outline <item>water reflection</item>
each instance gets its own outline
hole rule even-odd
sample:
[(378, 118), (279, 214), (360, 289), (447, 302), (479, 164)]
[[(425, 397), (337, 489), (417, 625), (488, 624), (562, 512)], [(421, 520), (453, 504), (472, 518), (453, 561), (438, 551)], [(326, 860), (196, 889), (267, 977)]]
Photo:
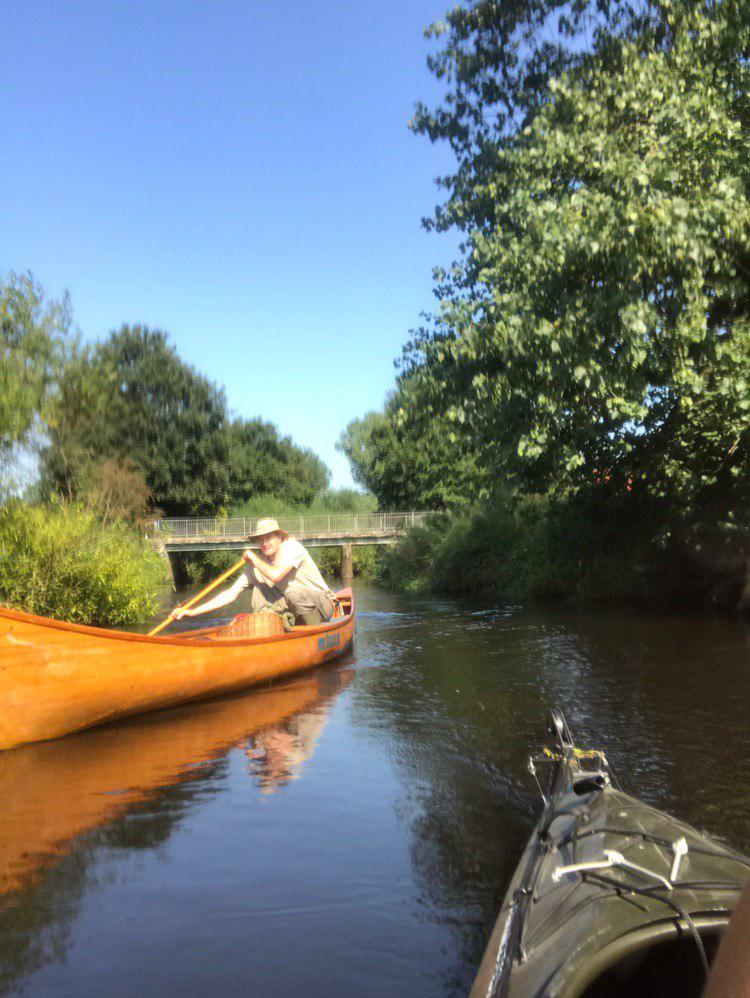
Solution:
[(352, 670), (320, 673), (229, 699), (218, 700), (141, 717), (129, 722), (0, 754), (0, 799), (13, 804), (4, 814), (0, 835), (0, 895), (5, 895), (30, 883), (52, 862), (67, 852), (78, 835), (111, 821), (167, 786), (199, 779), (234, 746), (243, 745), (252, 761), (251, 771), (265, 791), (276, 789), (300, 773), (301, 764), (312, 754), (332, 699), (351, 682)]
[(304, 762), (311, 757), (333, 700), (353, 679), (352, 669), (328, 669), (238, 696), (146, 715), (129, 722), (0, 753), (0, 797), (5, 803), (0, 832), (0, 991), (4, 992), (49, 959), (61, 959), (69, 942), (70, 924), (78, 910), (78, 902), (91, 877), (89, 866), (100, 849), (145, 850), (166, 843), (183, 817), (193, 809), (205, 793), (214, 793), (231, 748), (242, 748), (251, 758), (250, 774), (264, 793), (272, 792), (300, 775)]
[(327, 719), (327, 711), (324, 705), (319, 704), (291, 717), (284, 722), (266, 728), (248, 740), (244, 751), (250, 763), (250, 771), (258, 780), (261, 790), (265, 794), (274, 793), (292, 780), (300, 777), (304, 763), (312, 756)]

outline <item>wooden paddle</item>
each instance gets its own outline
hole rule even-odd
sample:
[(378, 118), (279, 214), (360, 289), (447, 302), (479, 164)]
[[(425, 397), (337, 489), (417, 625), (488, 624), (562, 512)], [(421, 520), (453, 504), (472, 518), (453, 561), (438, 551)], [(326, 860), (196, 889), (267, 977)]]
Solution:
[(180, 610), (186, 610), (191, 608), (215, 588), (232, 575), (245, 566), (245, 559), (243, 557), (226, 571), (195, 596), (191, 598), (188, 602), (172, 611), (167, 618), (149, 632), (147, 636), (155, 636), (169, 624), (176, 617), (176, 613)]

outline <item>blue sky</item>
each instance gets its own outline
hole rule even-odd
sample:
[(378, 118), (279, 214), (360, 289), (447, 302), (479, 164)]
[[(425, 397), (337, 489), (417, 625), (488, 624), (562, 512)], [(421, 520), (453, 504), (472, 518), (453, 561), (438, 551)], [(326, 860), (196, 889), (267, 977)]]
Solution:
[(333, 447), (346, 422), (381, 404), (394, 378), (393, 362), (422, 311), (433, 308), (431, 268), (454, 258), (457, 238), (424, 233), (420, 221), (441, 197), (433, 179), (453, 166), (450, 151), (411, 134), (406, 126), (416, 99), (436, 100), (439, 90), (424, 64), (431, 45), (422, 38), (422, 28), (443, 14), (448, 4), (439, 0), (317, 0), (248, 0), (244, 2), (55, 2), (3, 0), (3, 30), (0, 34), (0, 191), (0, 270), (30, 270), (52, 296), (69, 288), (77, 321), (87, 339), (101, 338), (125, 321), (166, 329), (182, 357), (224, 387), (232, 411), (244, 417), (261, 416), (319, 454), (332, 469), (334, 485), (350, 484), (347, 462)]

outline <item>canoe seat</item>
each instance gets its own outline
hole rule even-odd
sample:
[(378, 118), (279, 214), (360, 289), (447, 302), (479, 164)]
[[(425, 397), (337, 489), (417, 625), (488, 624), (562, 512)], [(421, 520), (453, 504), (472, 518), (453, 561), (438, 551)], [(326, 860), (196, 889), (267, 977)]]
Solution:
[(240, 638), (283, 635), (285, 631), (281, 617), (275, 613), (264, 612), (237, 615), (228, 625), (217, 630), (213, 636), (218, 639), (225, 638)]

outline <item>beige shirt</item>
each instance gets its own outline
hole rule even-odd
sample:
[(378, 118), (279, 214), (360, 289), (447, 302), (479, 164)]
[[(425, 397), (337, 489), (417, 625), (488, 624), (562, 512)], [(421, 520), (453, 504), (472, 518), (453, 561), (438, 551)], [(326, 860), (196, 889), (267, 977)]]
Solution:
[[(301, 543), (293, 538), (287, 538), (280, 545), (276, 560), (272, 563), (264, 558), (275, 567), (289, 566), (291, 570), (274, 586), (284, 595), (290, 586), (321, 592), (331, 599), (336, 597), (325, 582), (317, 566)], [(267, 587), (273, 585), (254, 568), (248, 565), (231, 586), (213, 599), (201, 605), (200, 612), (209, 612), (222, 608), (235, 600), (241, 593), (251, 585), (250, 570), (253, 574), (252, 581)]]
[[(289, 537), (281, 543), (276, 559), (273, 563), (261, 554), (258, 556), (266, 560), (276, 568), (292, 567), (290, 571), (274, 586), (284, 594), (290, 585), (294, 585), (311, 590), (316, 590), (332, 596), (331, 588), (326, 584), (317, 566), (304, 546), (296, 539)], [(252, 569), (254, 577), (258, 584), (267, 586), (271, 584), (256, 568), (249, 566), (239, 579), (245, 581), (241, 588), (247, 588), (250, 582), (249, 573)]]

